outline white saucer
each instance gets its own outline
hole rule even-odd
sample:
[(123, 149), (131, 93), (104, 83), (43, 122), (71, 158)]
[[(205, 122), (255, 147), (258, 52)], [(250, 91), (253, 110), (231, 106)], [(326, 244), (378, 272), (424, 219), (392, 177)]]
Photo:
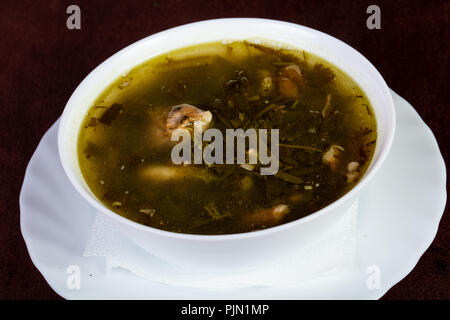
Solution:
[[(433, 134), (408, 102), (392, 91), (397, 113), (397, 130), (392, 150), (383, 167), (361, 196), (357, 235), (357, 269), (330, 277), (308, 280), (300, 287), (288, 287), (278, 286), (223, 289), (207, 289), (165, 285), (142, 279), (125, 270), (115, 269), (107, 276), (104, 271), (105, 266), (103, 258), (83, 257), (86, 240), (95, 216), (95, 210), (79, 196), (66, 177), (60, 164), (57, 151), (57, 122), (52, 126), (42, 139), (28, 166), (20, 196), (21, 228), (31, 259), (49, 284), (58, 294), (67, 299), (378, 299), (411, 271), (434, 238), (446, 203), (446, 172), (444, 162)], [(79, 265), (81, 272), (81, 289), (69, 289), (66, 284), (69, 275), (66, 269), (71, 265)], [(380, 288), (367, 285), (368, 278), (374, 275), (374, 270), (380, 270)]]

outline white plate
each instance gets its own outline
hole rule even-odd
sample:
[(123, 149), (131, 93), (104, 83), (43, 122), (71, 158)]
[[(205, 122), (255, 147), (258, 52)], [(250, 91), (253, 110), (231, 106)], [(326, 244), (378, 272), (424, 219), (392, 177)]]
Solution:
[[(301, 287), (287, 287), (279, 286), (230, 289), (207, 289), (165, 285), (142, 279), (125, 270), (115, 269), (106, 277), (103, 258), (83, 257), (85, 243), (95, 216), (95, 210), (79, 196), (67, 179), (60, 164), (57, 151), (57, 124), (53, 125), (43, 137), (28, 166), (20, 196), (21, 228), (31, 259), (49, 284), (58, 294), (67, 299), (378, 299), (411, 271), (434, 238), (445, 206), (446, 198), (446, 174), (444, 162), (433, 134), (408, 102), (392, 91), (397, 113), (397, 131), (391, 152), (383, 167), (361, 196), (358, 220), (358, 248), (356, 269), (333, 276), (305, 281)], [(69, 289), (66, 283), (69, 276), (66, 269), (71, 265), (78, 265), (81, 271), (81, 289)], [(380, 273), (380, 288), (367, 285), (368, 277), (376, 275), (378, 269)]]

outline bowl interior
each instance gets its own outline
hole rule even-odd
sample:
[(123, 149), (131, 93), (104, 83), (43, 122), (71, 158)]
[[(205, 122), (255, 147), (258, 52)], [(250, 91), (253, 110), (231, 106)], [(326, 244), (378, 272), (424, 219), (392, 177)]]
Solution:
[[(391, 95), (385, 82), (376, 69), (363, 56), (346, 44), (332, 37), (318, 31), (298, 25), (279, 21), (260, 19), (238, 19), (222, 19), (205, 21), (174, 28), (148, 37), (133, 44), (120, 51), (108, 59), (91, 72), (78, 87), (69, 100), (62, 115), (58, 136), (58, 145), (61, 161), (65, 171), (75, 188), (97, 209), (133, 223), (105, 208), (92, 192), (84, 180), (78, 163), (77, 150), (78, 133), (85, 115), (98, 96), (117, 78), (139, 64), (155, 56), (177, 49), (188, 46), (207, 42), (244, 40), (263, 43), (276, 47), (281, 47), (295, 49), (302, 49), (326, 60), (337, 66), (357, 82), (371, 102), (377, 121), (378, 133), (376, 150), (370, 165), (361, 181), (348, 193), (336, 201), (340, 201), (363, 186), (381, 164), (386, 156), (392, 142), (395, 125), (395, 114)], [(153, 228), (142, 226), (149, 229)]]

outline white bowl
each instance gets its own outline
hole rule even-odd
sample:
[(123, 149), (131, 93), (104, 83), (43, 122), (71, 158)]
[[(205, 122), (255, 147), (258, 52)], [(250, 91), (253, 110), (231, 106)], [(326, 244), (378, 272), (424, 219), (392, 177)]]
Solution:
[[(319, 235), (328, 231), (349, 208), (383, 163), (391, 147), (395, 129), (395, 114), (393, 101), (389, 90), (383, 78), (371, 63), (355, 50), (341, 41), (321, 32), (295, 24), (272, 20), (244, 18), (232, 18), (198, 22), (178, 27), (152, 35), (129, 46), (114, 55), (101, 64), (86, 77), (71, 96), (62, 115), (58, 135), (58, 147), (62, 165), (69, 179), (77, 191), (99, 211), (105, 213), (113, 221), (120, 232), (151, 253), (167, 261), (184, 267), (215, 271), (242, 271), (256, 268), (287, 254), (303, 243), (307, 243)], [(266, 43), (303, 49), (336, 65), (358, 83), (371, 103), (377, 120), (378, 132), (376, 149), (370, 165), (364, 176), (354, 188), (333, 203), (322, 209), (303, 218), (278, 226), (259, 231), (238, 234), (209, 236), (174, 233), (145, 226), (124, 218), (105, 207), (96, 197), (85, 182), (80, 170), (77, 154), (77, 141), (80, 128), (85, 115), (98, 96), (117, 78), (141, 63), (155, 56), (180, 48), (196, 44), (225, 40), (259, 40)]]

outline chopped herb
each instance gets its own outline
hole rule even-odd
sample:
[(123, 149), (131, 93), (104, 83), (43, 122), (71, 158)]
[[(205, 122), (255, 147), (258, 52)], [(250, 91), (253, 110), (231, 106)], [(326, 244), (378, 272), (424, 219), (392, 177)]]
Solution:
[(117, 103), (115, 103), (105, 111), (98, 121), (103, 124), (108, 125), (110, 125), (116, 118), (119, 114), (123, 106)]
[(258, 119), (264, 115), (266, 113), (279, 107), (279, 106), (273, 103), (264, 108), (256, 114), (256, 119)]
[(299, 184), (302, 183), (302, 179), (298, 177), (287, 173), (282, 171), (280, 171), (274, 176), (278, 177), (283, 180), (287, 182), (295, 184)]
[(216, 206), (214, 202), (209, 202), (204, 208), (210, 216), (212, 218), (215, 220), (219, 220), (229, 216), (232, 215), (228, 212), (223, 213), (220, 213)]
[(312, 151), (319, 152), (323, 152), (323, 150), (316, 148), (307, 146), (297, 145), (283, 144), (279, 144), (280, 147), (292, 148), (296, 149), (300, 149)]
[(322, 64), (316, 64), (313, 69), (313, 70), (311, 74), (311, 78), (314, 84), (318, 87), (319, 87), (333, 83), (335, 79), (335, 75), (333, 71), (328, 67), (326, 67)]

